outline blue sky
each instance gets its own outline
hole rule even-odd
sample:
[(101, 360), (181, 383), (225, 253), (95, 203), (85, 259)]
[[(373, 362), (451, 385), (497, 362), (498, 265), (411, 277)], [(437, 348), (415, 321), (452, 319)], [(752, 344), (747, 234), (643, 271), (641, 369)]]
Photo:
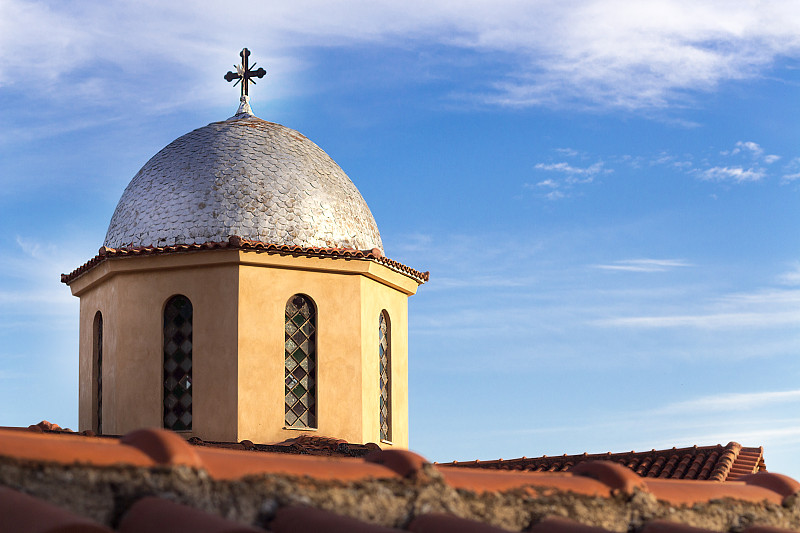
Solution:
[(181, 3), (31, 2), (0, 0), (0, 425), (27, 425), (45, 419), (73, 428), (77, 425), (77, 300), (58, 279), (97, 253), (119, 195), (138, 169), (162, 147), (185, 132), (234, 114), (239, 92), (223, 80), (245, 45), (269, 74), (250, 90), (255, 114), (299, 130), (328, 152), (359, 187), (379, 224), (387, 255), (433, 276), (410, 301), (411, 447), (433, 461), (504, 458), (741, 442), (745, 446), (764, 445), (769, 469), (800, 478), (800, 183), (800, 7), (793, 2), (624, 1), (296, 2)]

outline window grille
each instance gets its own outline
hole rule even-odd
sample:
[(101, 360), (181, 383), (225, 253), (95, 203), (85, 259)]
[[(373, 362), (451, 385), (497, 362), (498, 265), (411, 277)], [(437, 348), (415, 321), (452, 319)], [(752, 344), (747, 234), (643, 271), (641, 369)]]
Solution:
[(179, 431), (192, 429), (192, 329), (193, 309), (190, 301), (186, 296), (178, 295), (173, 297), (167, 302), (164, 312), (164, 342), (163, 423), (165, 428)]
[(102, 434), (102, 373), (103, 351), (103, 321), (101, 312), (99, 310), (95, 316), (93, 328), (94, 337), (93, 349), (94, 377), (96, 393), (95, 399), (96, 405), (96, 416), (95, 425), (97, 434)]
[(309, 297), (297, 294), (291, 297), (287, 302), (285, 310), (285, 423), (287, 427), (298, 428), (313, 428), (317, 427), (316, 412), (316, 311), (314, 303)]
[(390, 327), (387, 311), (382, 311), (379, 320), (379, 326), (380, 396), (380, 439), (386, 441), (391, 441), (391, 360), (390, 337)]

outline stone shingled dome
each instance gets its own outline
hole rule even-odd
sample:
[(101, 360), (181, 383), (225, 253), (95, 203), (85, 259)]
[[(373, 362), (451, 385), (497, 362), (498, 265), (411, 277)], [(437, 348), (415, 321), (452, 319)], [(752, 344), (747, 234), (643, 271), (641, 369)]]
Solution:
[(104, 245), (113, 248), (170, 245), (225, 241), (232, 235), (273, 244), (332, 248), (383, 249), (377, 225), (366, 203), (353, 183), (342, 170), (322, 149), (298, 132), (244, 113), (195, 130), (175, 140), (150, 159), (134, 177), (123, 193), (110, 222)]

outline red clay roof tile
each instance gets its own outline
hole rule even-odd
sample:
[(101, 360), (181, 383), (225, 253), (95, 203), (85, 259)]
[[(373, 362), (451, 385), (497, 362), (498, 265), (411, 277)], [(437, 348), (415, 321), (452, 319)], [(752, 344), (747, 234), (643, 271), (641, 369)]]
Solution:
[(379, 263), (414, 280), (420, 284), (427, 282), (430, 276), (430, 272), (420, 272), (401, 263), (383, 256), (378, 249), (364, 251), (351, 249), (321, 248), (281, 245), (277, 245), (244, 239), (237, 236), (230, 236), (227, 242), (209, 242), (201, 244), (187, 244), (159, 247), (116, 248), (101, 247), (97, 255), (70, 273), (61, 275), (61, 282), (68, 284), (108, 259), (130, 256), (171, 254), (223, 249), (230, 249), (247, 250), (264, 253), (273, 254), (337, 259), (360, 260), (366, 260)]
[(148, 467), (156, 464), (149, 455), (134, 447), (121, 444), (118, 439), (101, 439), (78, 436), (17, 431), (0, 430), (2, 434), (0, 441), (0, 456), (13, 457), (18, 460), (54, 462), (65, 464), (82, 463), (98, 466), (107, 466), (117, 464)]
[(266, 453), (251, 453), (242, 451), (208, 448), (203, 448), (196, 450), (203, 466), (214, 479), (229, 480), (259, 474), (278, 474), (292, 476), (305, 476), (320, 480), (337, 480), (350, 481), (371, 478), (380, 479), (401, 477), (391, 469), (359, 459)]
[(706, 529), (699, 528), (683, 524), (662, 520), (653, 520), (644, 525), (644, 526), (639, 533), (707, 533)]
[(732, 442), (725, 446), (694, 447), (678, 449), (618, 453), (567, 455), (554, 457), (524, 458), (516, 459), (444, 463), (449, 466), (536, 472), (563, 472), (582, 462), (602, 460), (618, 463), (632, 470), (642, 477), (668, 479), (688, 479), (722, 481), (734, 480), (741, 476), (765, 470), (762, 448), (744, 448), (738, 443)]
[(401, 530), (380, 526), (312, 507), (290, 506), (278, 510), (269, 525), (269, 530), (275, 533), (316, 533), (320, 532), (331, 533), (396, 533)]
[(167, 465), (184, 465), (199, 468), (203, 466), (201, 461), (194, 449), (188, 442), (177, 434), (172, 432), (148, 428), (134, 431), (127, 434), (120, 440), (120, 444), (127, 445), (138, 449), (149, 456), (155, 463)]
[(791, 533), (794, 531), (787, 529), (770, 526), (756, 525), (745, 528), (741, 533)]
[(188, 442), (194, 446), (254, 451), (271, 452), (325, 456), (352, 457), (363, 457), (373, 451), (377, 451), (381, 449), (376, 443), (358, 444), (349, 443), (344, 440), (315, 435), (301, 435), (301, 436), (273, 444), (256, 444), (248, 440), (244, 440), (238, 443), (232, 442), (205, 441), (197, 437), (188, 438)]
[(800, 493), (800, 483), (790, 477), (773, 473), (761, 472), (756, 474), (751, 474), (740, 477), (737, 481), (753, 486), (763, 487), (781, 495), (785, 498)]
[[(598, 532), (580, 523), (548, 518), (582, 509), (580, 521), (617, 529), (640, 527), (643, 517), (678, 519), (686, 523), (724, 524), (727, 529), (743, 522), (800, 526), (800, 518), (782, 510), (796, 504), (800, 483), (788, 477), (763, 472), (727, 482), (642, 477), (617, 462), (581, 462), (569, 472), (510, 471), (431, 464), (413, 452), (393, 450), (375, 452), (367, 458), (333, 457), (250, 451), (266, 445), (230, 443), (238, 449), (189, 444), (176, 434), (163, 430), (141, 430), (119, 438), (61, 434), (59, 430), (27, 431), (0, 429), (0, 483), (35, 494), (47, 488), (47, 482), (25, 473), (34, 470), (76, 483), (75, 494), (62, 500), (84, 510), (81, 498), (95, 490), (106, 490), (89, 506), (93, 517), (106, 517), (125, 512), (123, 525), (130, 532), (146, 530), (160, 515), (186, 516), (178, 521), (216, 529), (191, 528), (186, 531), (237, 531), (238, 524), (221, 518), (203, 520), (203, 511), (160, 500), (140, 499), (152, 495), (189, 502), (199, 497), (198, 506), (260, 526), (267, 516), (241, 514), (242, 510), (266, 505), (275, 531), (393, 531), (385, 526), (445, 530), (492, 531), (496, 525), (520, 529), (534, 523), (533, 530), (578, 533)], [(687, 470), (711, 469), (708, 457), (684, 461), (686, 454), (678, 450), (671, 456), (649, 457), (653, 462), (685, 462)], [(19, 494), (35, 507), (49, 503), (6, 489), (0, 495), (0, 507), (26, 508), (14, 503)], [(122, 499), (112, 498), (107, 483), (120, 488), (119, 475), (138, 485)], [(21, 530), (37, 531), (39, 517), (27, 512), (17, 516)], [(684, 532), (682, 524), (648, 522), (655, 531)], [(292, 507), (300, 501), (350, 514), (349, 518), (314, 509)], [(590, 509), (603, 509), (614, 516), (610, 522), (595, 517)], [(173, 475), (182, 482), (168, 489), (162, 484)], [(60, 521), (70, 525), (76, 518), (65, 511)], [(225, 498), (235, 497), (232, 507), (218, 507)], [(342, 445), (335, 438), (326, 445)], [(381, 521), (382, 527), (363, 521)], [(91, 527), (101, 526), (79, 518)], [(644, 461), (633, 461), (644, 470)], [(391, 507), (392, 516), (381, 514)], [(701, 522), (690, 522), (699, 515)]]
[(110, 533), (111, 530), (97, 523), (58, 507), (47, 503), (42, 500), (5, 487), (0, 486), (0, 533)]
[(569, 470), (573, 474), (591, 478), (599, 481), (611, 488), (612, 493), (619, 493), (628, 496), (632, 495), (636, 489), (641, 490), (646, 490), (646, 485), (643, 479), (639, 476), (631, 469), (617, 464), (606, 461), (588, 461), (579, 464)]
[(690, 505), (698, 503), (704, 503), (723, 498), (729, 498), (737, 500), (758, 503), (766, 501), (780, 506), (784, 498), (781, 494), (765, 488), (738, 482), (726, 482), (722, 483), (698, 480), (645, 479), (647, 491), (659, 500), (676, 505)]
[(391, 470), (401, 477), (413, 477), (422, 469), (423, 465), (429, 463), (426, 459), (415, 453), (407, 450), (392, 449), (386, 450), (374, 451), (364, 458), (368, 462), (381, 465)]
[(611, 496), (611, 488), (599, 481), (586, 477), (576, 476), (566, 473), (535, 473), (494, 471), (478, 469), (454, 468), (450, 466), (438, 466), (437, 468), (448, 485), (458, 489), (470, 490), (478, 493), (504, 491), (529, 487), (560, 490), (582, 495), (606, 497)]
[[(431, 513), (418, 516), (407, 527), (408, 531), (415, 533), (505, 533), (508, 531), (486, 524), (450, 515), (438, 513)], [(600, 530), (600, 533), (605, 533), (605, 530)]]
[(575, 521), (560, 517), (548, 517), (531, 526), (528, 530), (533, 533), (603, 533), (608, 531), (602, 528), (586, 525)]
[(151, 533), (158, 532), (181, 533), (264, 533), (263, 530), (237, 523), (209, 513), (184, 505), (179, 504), (163, 499), (151, 497), (146, 497), (139, 500), (129, 509), (120, 522), (119, 533)]

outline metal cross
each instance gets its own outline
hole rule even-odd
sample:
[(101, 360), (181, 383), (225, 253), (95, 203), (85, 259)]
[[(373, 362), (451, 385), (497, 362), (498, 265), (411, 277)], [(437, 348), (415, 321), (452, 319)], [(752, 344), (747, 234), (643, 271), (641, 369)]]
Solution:
[(242, 63), (238, 65), (234, 65), (236, 72), (228, 71), (224, 77), (228, 82), (235, 80), (234, 86), (241, 81), (241, 97), (248, 96), (248, 87), (249, 83), (256, 83), (253, 78), (262, 78), (266, 73), (265, 69), (260, 67), (256, 70), (252, 70), (256, 63), (251, 66), (247, 65), (250, 52), (246, 47), (239, 53), (242, 58)]

